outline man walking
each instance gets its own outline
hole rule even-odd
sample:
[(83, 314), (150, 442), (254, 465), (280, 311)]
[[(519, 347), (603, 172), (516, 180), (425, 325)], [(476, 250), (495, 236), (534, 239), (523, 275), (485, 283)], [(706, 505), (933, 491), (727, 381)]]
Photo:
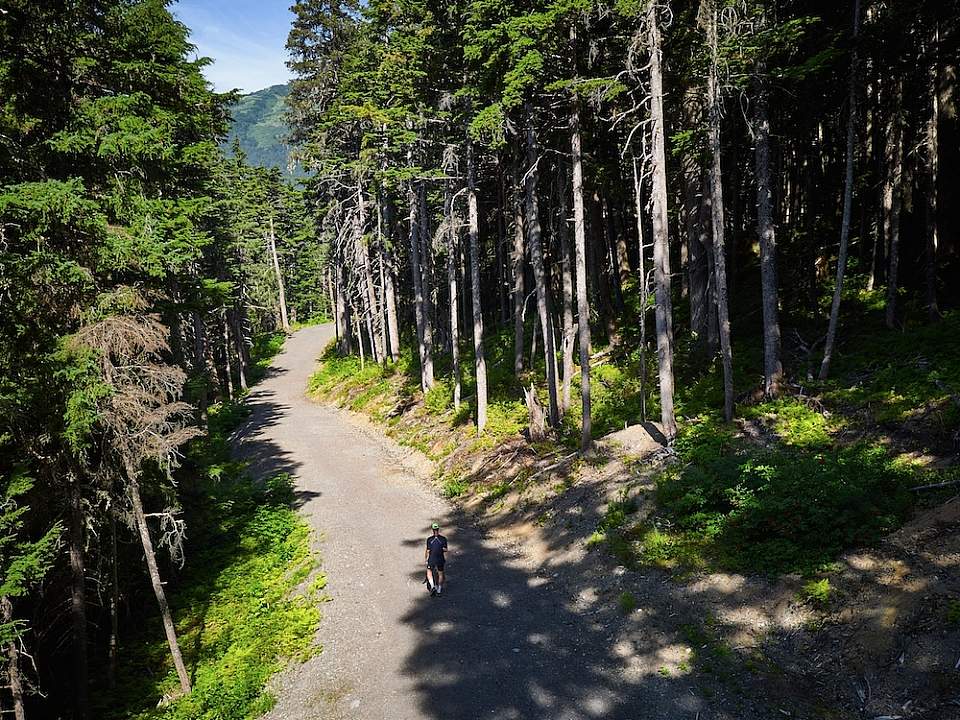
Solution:
[(445, 553), (448, 549), (447, 539), (439, 531), (439, 524), (435, 522), (432, 526), (432, 535), (426, 539), (425, 558), (427, 566), (427, 583), (432, 594), (442, 595), (444, 579)]

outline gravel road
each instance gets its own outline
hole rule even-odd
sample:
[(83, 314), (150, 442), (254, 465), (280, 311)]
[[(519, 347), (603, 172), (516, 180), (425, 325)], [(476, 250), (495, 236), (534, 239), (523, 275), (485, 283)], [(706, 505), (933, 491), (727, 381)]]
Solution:
[[(339, 410), (308, 401), (304, 391), (316, 359), (333, 334), (331, 325), (301, 329), (289, 339), (269, 374), (250, 394), (251, 417), (239, 432), (238, 448), (259, 475), (289, 471), (296, 479), (297, 496), (303, 512), (315, 529), (332, 600), (324, 605), (319, 640), (324, 650), (316, 657), (281, 674), (276, 682), (278, 705), (265, 717), (271, 720), (353, 719), (382, 720), (505, 718), (568, 720), (583, 718), (711, 719), (733, 717), (700, 695), (688, 680), (657, 673), (657, 659), (677, 650), (665, 618), (637, 611), (637, 620), (623, 620), (613, 603), (588, 592), (593, 570), (587, 563), (544, 571), (531, 565), (521, 552), (493, 542), (459, 515), (404, 463), (401, 449)], [(443, 598), (429, 598), (422, 583), (424, 540), (436, 519), (449, 539), (448, 584)]]

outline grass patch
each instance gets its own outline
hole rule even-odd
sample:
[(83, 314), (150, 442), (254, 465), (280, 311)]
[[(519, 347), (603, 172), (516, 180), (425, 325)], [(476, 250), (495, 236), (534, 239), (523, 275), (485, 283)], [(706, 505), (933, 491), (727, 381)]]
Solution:
[[(320, 619), (319, 600), (326, 579), (320, 574), (303, 594), (295, 591), (309, 577), (317, 562), (310, 548), (308, 527), (289, 506), (291, 492), (289, 478), (277, 477), (262, 490), (255, 490), (243, 479), (223, 482), (191, 527), (204, 528), (194, 545), (198, 548), (172, 597), (181, 647), (193, 676), (193, 692), (158, 709), (157, 698), (178, 688), (177, 676), (168, 662), (168, 651), (158, 619), (152, 618), (145, 623), (141, 640), (128, 641), (116, 692), (102, 696), (106, 703), (95, 712), (98, 717), (146, 720), (230, 720), (256, 717), (273, 707), (274, 699), (265, 688), (267, 680), (291, 659), (303, 660), (318, 649), (312, 643)], [(166, 669), (157, 676), (157, 667)]]
[(627, 567), (635, 567), (636, 552), (634, 547), (636, 526), (631, 526), (630, 517), (638, 510), (636, 501), (628, 496), (628, 492), (624, 490), (620, 494), (619, 498), (609, 504), (595, 531), (587, 540), (587, 547), (590, 548), (605, 544), (609, 550), (620, 563)]
[[(272, 707), (275, 700), (266, 689), (267, 680), (291, 659), (304, 659), (319, 649), (314, 643), (326, 577), (317, 571), (317, 559), (311, 548), (309, 526), (292, 510), (293, 489), (290, 477), (281, 474), (257, 486), (245, 475), (242, 463), (231, 459), (228, 436), (250, 412), (241, 403), (227, 402), (209, 407), (209, 434), (191, 443), (181, 474), (188, 502), (185, 511), (189, 535), (186, 570), (174, 579), (169, 571), (168, 597), (173, 608), (181, 649), (193, 682), (193, 693), (158, 706), (161, 696), (175, 697), (180, 684), (171, 663), (160, 620), (152, 603), (144, 607), (133, 634), (122, 641), (120, 671), (115, 689), (97, 688), (94, 717), (145, 720), (244, 720), (258, 717)], [(283, 334), (273, 334), (254, 343), (253, 359), (263, 373), (282, 344)]]
[(452, 499), (459, 497), (467, 492), (469, 488), (469, 484), (464, 478), (454, 476), (445, 478), (442, 484), (442, 493), (445, 498)]

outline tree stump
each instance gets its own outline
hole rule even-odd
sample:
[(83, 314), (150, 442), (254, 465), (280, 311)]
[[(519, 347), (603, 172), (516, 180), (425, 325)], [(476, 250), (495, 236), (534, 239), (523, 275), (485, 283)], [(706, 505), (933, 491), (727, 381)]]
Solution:
[(546, 436), (546, 421), (544, 411), (537, 399), (535, 390), (532, 384), (529, 389), (523, 388), (528, 414), (528, 427), (529, 439), (533, 442), (542, 441)]

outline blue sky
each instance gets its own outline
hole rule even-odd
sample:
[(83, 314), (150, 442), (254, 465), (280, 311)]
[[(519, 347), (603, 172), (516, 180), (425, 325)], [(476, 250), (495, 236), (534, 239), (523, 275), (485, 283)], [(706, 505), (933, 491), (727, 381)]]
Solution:
[(287, 81), (290, 76), (284, 64), (286, 57), (285, 44), (292, 16), (288, 9), (293, 0), (179, 0), (171, 5), (172, 12), (191, 29), (191, 39), (199, 55), (213, 58), (214, 64), (205, 68), (205, 74), (218, 92), (237, 88), (249, 92)]

